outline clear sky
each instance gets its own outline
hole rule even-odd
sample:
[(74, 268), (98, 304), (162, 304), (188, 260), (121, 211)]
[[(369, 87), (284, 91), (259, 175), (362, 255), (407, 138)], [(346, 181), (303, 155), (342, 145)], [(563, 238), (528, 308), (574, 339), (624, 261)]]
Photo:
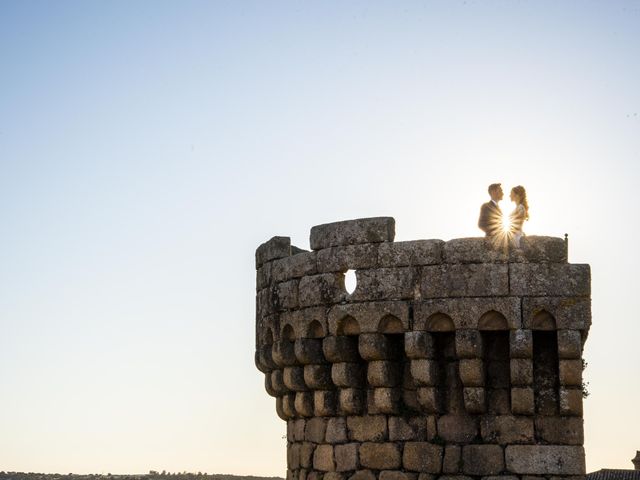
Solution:
[(245, 1), (0, 1), (0, 469), (10, 471), (134, 473), (159, 470), (268, 475), (285, 475), (285, 427), (263, 387), (263, 376), (254, 368), (254, 249), (273, 235), (290, 235), (294, 244), (307, 249), (310, 226), (331, 221), (384, 214), (397, 218), (397, 240), (477, 236), (477, 214), (489, 182), (502, 181), (506, 190), (521, 182), (528, 190), (532, 218), (525, 228), (529, 234), (570, 235), (570, 261), (592, 265), (593, 323), (585, 354), (591, 395), (585, 402), (587, 468), (633, 468), (630, 460), (640, 448), (640, 290), (640, 222), (640, 1), (283, 2)]

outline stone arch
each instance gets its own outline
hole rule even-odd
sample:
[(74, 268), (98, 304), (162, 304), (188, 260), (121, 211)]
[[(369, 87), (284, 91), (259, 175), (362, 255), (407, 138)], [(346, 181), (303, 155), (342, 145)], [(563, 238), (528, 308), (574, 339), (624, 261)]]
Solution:
[(447, 315), (439, 312), (433, 314), (427, 318), (426, 325), (426, 330), (432, 332), (451, 332), (455, 331), (455, 326), (453, 320)]
[(358, 321), (353, 317), (348, 315), (338, 320), (337, 325), (337, 335), (356, 335), (360, 334), (360, 327)]
[(282, 331), (281, 338), (284, 340), (293, 342), (295, 339), (295, 332), (293, 327), (289, 324), (285, 324), (282, 329)]
[(508, 322), (504, 315), (499, 312), (494, 310), (490, 310), (481, 316), (478, 322), (478, 329), (487, 331), (508, 330)]
[(324, 330), (320, 322), (314, 319), (309, 325), (307, 331), (307, 335), (306, 333), (307, 338), (324, 338), (325, 334)]
[(533, 317), (531, 324), (531, 329), (536, 330), (551, 331), (556, 330), (556, 322), (555, 318), (551, 313), (546, 310), (541, 310), (536, 313)]
[(404, 333), (404, 328), (401, 320), (393, 315), (387, 314), (382, 318), (378, 324), (377, 330), (379, 333), (392, 334), (399, 334)]

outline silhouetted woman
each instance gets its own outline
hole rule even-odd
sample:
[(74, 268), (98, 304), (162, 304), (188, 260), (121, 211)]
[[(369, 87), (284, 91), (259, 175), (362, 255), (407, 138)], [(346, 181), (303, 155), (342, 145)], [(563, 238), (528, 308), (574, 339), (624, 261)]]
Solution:
[(523, 231), (523, 225), (525, 221), (529, 219), (529, 208), (527, 200), (526, 191), (524, 187), (519, 185), (513, 188), (510, 193), (510, 198), (516, 205), (515, 209), (510, 215), (511, 227), (511, 231), (513, 242), (516, 247), (520, 246), (520, 238), (525, 235)]

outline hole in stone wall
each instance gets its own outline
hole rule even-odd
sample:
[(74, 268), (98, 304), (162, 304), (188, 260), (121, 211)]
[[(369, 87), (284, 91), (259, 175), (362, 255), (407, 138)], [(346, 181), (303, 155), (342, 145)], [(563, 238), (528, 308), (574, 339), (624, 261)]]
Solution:
[(534, 388), (535, 410), (537, 414), (553, 416), (558, 413), (559, 365), (557, 346), (557, 331), (552, 331), (533, 330), (533, 366)]
[(315, 320), (310, 323), (307, 334), (308, 338), (320, 338), (324, 337), (324, 331), (321, 324), (317, 321)]
[(359, 335), (360, 331), (359, 325), (356, 319), (350, 316), (347, 316), (339, 320), (337, 330), (337, 335)]
[(355, 270), (350, 270), (345, 271), (344, 277), (345, 289), (350, 296), (355, 290), (357, 286), (357, 279)]
[(437, 380), (439, 409), (444, 412), (458, 414), (465, 414), (465, 411), (462, 384), (459, 375), (459, 371), (458, 361), (455, 348), (455, 332), (433, 332), (435, 360), (437, 361)]
[(285, 340), (290, 341), (294, 341), (295, 339), (295, 334), (292, 326), (288, 324), (286, 325), (285, 325), (282, 331), (282, 338)]
[(509, 331), (481, 331), (484, 355), (485, 381), (486, 388), (485, 392), (488, 409), (488, 413), (499, 415), (506, 415), (510, 414), (510, 390), (511, 386), (510, 371)]

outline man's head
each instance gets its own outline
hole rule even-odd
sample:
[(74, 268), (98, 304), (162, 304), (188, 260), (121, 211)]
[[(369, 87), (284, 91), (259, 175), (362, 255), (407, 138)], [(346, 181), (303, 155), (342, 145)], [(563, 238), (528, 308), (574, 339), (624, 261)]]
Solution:
[(497, 202), (503, 199), (503, 191), (500, 183), (495, 183), (488, 186), (488, 192), (490, 196), (493, 201)]

